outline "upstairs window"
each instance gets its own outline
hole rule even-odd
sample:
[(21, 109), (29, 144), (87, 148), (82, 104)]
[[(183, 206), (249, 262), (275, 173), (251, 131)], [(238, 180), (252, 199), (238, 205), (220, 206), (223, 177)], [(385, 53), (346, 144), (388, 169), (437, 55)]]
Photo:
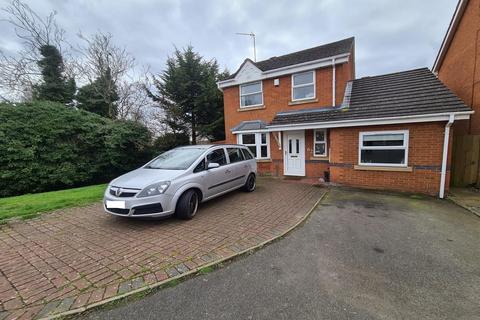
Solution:
[(304, 100), (311, 99), (315, 99), (315, 71), (309, 71), (292, 75), (292, 101)]
[(238, 134), (238, 143), (247, 146), (256, 159), (267, 159), (270, 157), (269, 142), (269, 137), (268, 133), (250, 133), (246, 134)]
[(387, 131), (383, 132), (361, 132), (359, 139), (359, 165), (365, 165), (390, 166), (399, 166), (406, 167), (408, 162), (408, 131)]
[(248, 84), (240, 85), (240, 108), (246, 107), (259, 106), (263, 105), (263, 101), (262, 82), (260, 81), (258, 82), (250, 83)]
[(325, 128), (320, 130), (314, 130), (314, 156), (326, 156), (327, 154), (327, 141), (326, 132)]

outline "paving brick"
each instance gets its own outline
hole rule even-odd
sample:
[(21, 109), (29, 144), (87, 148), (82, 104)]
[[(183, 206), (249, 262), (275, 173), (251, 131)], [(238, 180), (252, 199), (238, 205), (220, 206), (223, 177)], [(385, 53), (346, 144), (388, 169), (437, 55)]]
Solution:
[(43, 308), (37, 315), (38, 318), (42, 318), (52, 314), (54, 310), (58, 307), (61, 301), (54, 301), (47, 303)]
[(98, 288), (100, 289), (95, 289), (92, 293), (89, 299), (88, 304), (91, 304), (99, 301), (102, 300), (103, 296), (104, 296), (105, 288)]
[(8, 301), (4, 302), (3, 303), (3, 308), (6, 310), (12, 310), (21, 308), (24, 304), (22, 302), (20, 298), (15, 298)]
[(123, 294), (132, 290), (132, 281), (126, 281), (124, 282), (123, 282), (119, 285), (118, 294)]
[(154, 273), (150, 273), (145, 275), (144, 276), (144, 280), (146, 285), (152, 284), (157, 282), (157, 281), (156, 277)]
[(163, 270), (161, 271), (155, 272), (155, 275), (157, 279), (158, 282), (163, 281), (167, 279), (168, 279), (168, 274), (164, 271)]
[[(120, 221), (104, 214), (101, 202), (82, 208), (74, 208), (43, 216), (31, 221), (0, 225), (0, 243), (2, 247), (0, 266), (3, 272), (0, 276), (0, 302), (21, 298), (25, 303), (23, 309), (9, 313), (4, 317), (33, 317), (34, 308), (44, 308), (38, 303), (44, 299), (54, 300), (47, 311), (56, 313), (66, 309), (75, 309), (97, 301), (178, 275), (234, 253), (230, 246), (240, 249), (259, 243), (285, 228), (292, 226), (302, 218), (298, 213), (306, 213), (324, 191), (306, 184), (296, 184), (270, 179), (259, 179), (257, 190), (252, 193), (236, 193), (204, 204), (195, 219), (187, 222), (171, 219), (156, 223), (135, 224), (127, 220)], [(8, 307), (18, 306), (17, 300), (7, 303)]]
[(108, 286), (107, 286), (105, 290), (104, 297), (102, 298), (107, 299), (116, 295), (117, 295), (119, 285), (117, 284), (113, 284)]
[(189, 268), (183, 263), (176, 265), (175, 268), (180, 274), (185, 273), (189, 271)]
[(87, 303), (91, 294), (91, 292), (88, 292), (78, 295), (75, 301), (71, 307), (71, 309), (79, 308), (85, 306)]
[(176, 269), (177, 268), (170, 267), (172, 268), (168, 268), (166, 271), (167, 275), (170, 277), (174, 277), (180, 274), (179, 273)]
[(57, 307), (55, 311), (55, 313), (59, 313), (67, 311), (71, 308), (75, 300), (75, 298), (73, 297), (66, 297), (68, 298), (64, 298)]

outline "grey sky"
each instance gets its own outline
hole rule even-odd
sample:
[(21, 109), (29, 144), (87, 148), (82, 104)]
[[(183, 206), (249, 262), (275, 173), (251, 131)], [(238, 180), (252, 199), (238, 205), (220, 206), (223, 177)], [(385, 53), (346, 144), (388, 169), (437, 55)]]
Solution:
[[(423, 66), (431, 67), (456, 5), (457, 0), (406, 0), (384, 1), (379, 0), (351, 1), (330, 0), (294, 1), (281, 0), (243, 1), (188, 0), (184, 1), (164, 0), (34, 0), (26, 2), (43, 16), (54, 10), (58, 11), (57, 20), (67, 32), (69, 38), (76, 41), (75, 36), (79, 31), (88, 34), (101, 30), (113, 34), (116, 43), (125, 46), (135, 56), (138, 63), (150, 65), (153, 72), (157, 73), (161, 71), (168, 55), (172, 53), (174, 44), (179, 48), (190, 44), (206, 58), (216, 58), (222, 67), (226, 67), (233, 73), (244, 59), (252, 56), (251, 40), (247, 37), (236, 36), (235, 32), (253, 32), (257, 34), (257, 61), (353, 36), (356, 36), (356, 59), (357, 77), (399, 71)], [(0, 49), (14, 52), (19, 45), (11, 26), (0, 21)], [(0, 6), (5, 7), (9, 1), (0, 0)]]

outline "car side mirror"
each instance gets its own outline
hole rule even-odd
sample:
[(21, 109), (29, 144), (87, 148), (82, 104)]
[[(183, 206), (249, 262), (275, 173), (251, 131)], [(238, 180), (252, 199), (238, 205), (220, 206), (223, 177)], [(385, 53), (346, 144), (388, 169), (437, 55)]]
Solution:
[(208, 169), (212, 169), (220, 167), (220, 164), (219, 163), (209, 162), (207, 168)]

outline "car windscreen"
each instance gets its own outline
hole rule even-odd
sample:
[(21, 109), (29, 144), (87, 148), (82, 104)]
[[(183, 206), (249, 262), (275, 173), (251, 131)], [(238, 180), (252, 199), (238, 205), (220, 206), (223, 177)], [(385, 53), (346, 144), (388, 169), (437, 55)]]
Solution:
[(145, 168), (152, 169), (179, 170), (184, 170), (191, 166), (196, 159), (205, 151), (205, 148), (177, 148), (168, 151), (162, 154), (153, 160), (145, 166)]

